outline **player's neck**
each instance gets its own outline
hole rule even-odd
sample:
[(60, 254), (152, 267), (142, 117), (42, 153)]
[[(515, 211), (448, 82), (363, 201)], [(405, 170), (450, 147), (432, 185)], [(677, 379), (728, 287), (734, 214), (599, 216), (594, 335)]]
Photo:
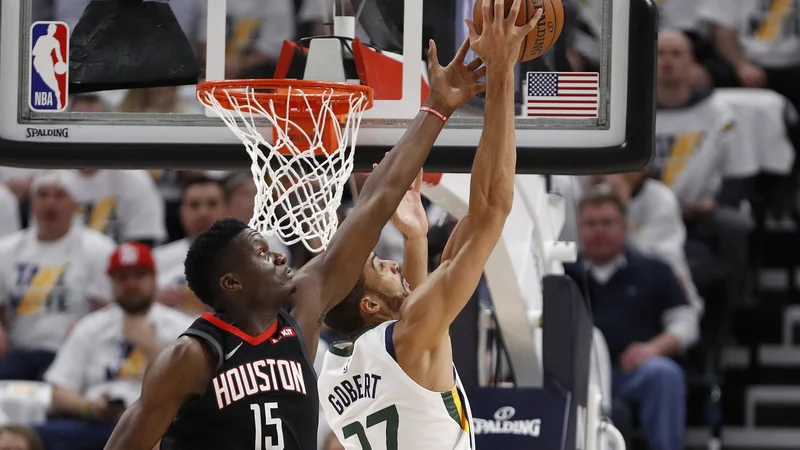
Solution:
[(687, 84), (679, 84), (671, 85), (659, 84), (657, 90), (657, 103), (658, 107), (673, 108), (685, 106), (691, 101), (693, 91), (691, 86)]
[(223, 317), (242, 331), (251, 336), (259, 336), (269, 329), (277, 318), (278, 312), (276, 308), (266, 308), (262, 309), (250, 308), (246, 311), (227, 311)]

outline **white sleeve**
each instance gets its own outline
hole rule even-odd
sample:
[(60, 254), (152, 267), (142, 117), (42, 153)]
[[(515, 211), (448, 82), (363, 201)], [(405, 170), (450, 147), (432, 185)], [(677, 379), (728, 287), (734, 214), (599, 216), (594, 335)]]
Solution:
[(0, 237), (5, 236), (17, 231), (21, 229), (21, 220), (18, 200), (14, 194), (7, 188), (3, 185), (0, 185), (0, 211), (3, 211), (0, 215)]
[(759, 172), (760, 166), (756, 150), (747, 145), (748, 140), (743, 138), (743, 134), (749, 132), (745, 128), (748, 124), (739, 122), (739, 123), (732, 119), (721, 125), (725, 128), (720, 137), (723, 144), (723, 177), (741, 178), (755, 175)]
[(86, 317), (76, 325), (59, 350), (53, 362), (44, 376), (44, 380), (53, 385), (78, 392), (83, 392), (85, 370), (92, 347), (90, 331), (87, 326)]
[(741, 14), (745, 8), (739, 0), (702, 0), (697, 13), (698, 19), (720, 25), (729, 28), (736, 28), (738, 24), (737, 21), (737, 14)]
[(294, 8), (290, 0), (270, 0), (262, 16), (262, 22), (258, 38), (255, 44), (255, 49), (275, 60), (279, 58), (283, 43), (286, 39), (292, 39), (295, 32), (295, 25)]
[(120, 198), (119, 210), (121, 226), (121, 237), (124, 241), (139, 239), (152, 239), (157, 243), (163, 241), (167, 236), (165, 225), (164, 208), (164, 201), (154, 181), (146, 171), (138, 170), (116, 172), (115, 176), (121, 177), (120, 184), (121, 191), (116, 193)]
[(679, 266), (684, 260), (684, 248), (686, 237), (686, 230), (682, 218), (679, 204), (677, 198), (671, 191), (665, 190), (658, 197), (659, 201), (646, 205), (649, 211), (646, 219), (638, 223), (640, 227), (638, 232), (631, 235), (637, 247), (645, 253), (655, 256), (674, 267)]
[(109, 238), (99, 233), (95, 236), (90, 236), (88, 240), (86, 248), (87, 268), (90, 271), (89, 276), (89, 284), (87, 287), (87, 293), (88, 299), (110, 303), (113, 299), (113, 293), (110, 279), (107, 273), (109, 259), (115, 248), (115, 243)]

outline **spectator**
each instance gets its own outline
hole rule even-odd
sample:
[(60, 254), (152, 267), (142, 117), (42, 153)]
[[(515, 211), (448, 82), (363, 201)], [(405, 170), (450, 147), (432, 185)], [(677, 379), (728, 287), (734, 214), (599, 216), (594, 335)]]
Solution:
[[(222, 181), (225, 190), (228, 209), (227, 214), (244, 222), (249, 223), (254, 214), (254, 203), (257, 190), (251, 174), (248, 172), (234, 172), (225, 177)], [(294, 257), (293, 251), (275, 236), (267, 236), (266, 239), (272, 251), (283, 253), (287, 259), (287, 265), (299, 270), (298, 259)]]
[(184, 185), (179, 213), (181, 221), (187, 237), (156, 248), (154, 254), (158, 269), (158, 281), (159, 291), (156, 301), (181, 310), (190, 315), (198, 316), (209, 309), (187, 288), (184, 272), (184, 261), (190, 245), (193, 239), (208, 228), (216, 221), (226, 216), (227, 208), (223, 187), (219, 182), (206, 178), (196, 178), (190, 180)]
[(73, 218), (78, 206), (75, 200), (77, 180), (73, 172), (64, 170), (40, 172), (33, 181), (31, 208), (36, 225), (5, 237), (0, 242), (0, 297), (4, 304), (5, 325), (0, 327), (0, 379), (39, 380), (50, 364), (69, 330), (79, 318), (111, 300), (111, 289), (105, 272), (108, 256), (113, 251), (114, 243), (105, 236), (75, 223)]
[(112, 281), (115, 302), (100, 310), (86, 316), (74, 327), (44, 379), (53, 386), (52, 417), (37, 429), (49, 450), (102, 450), (117, 420), (126, 408), (139, 398), (144, 373), (149, 362), (153, 361), (165, 345), (174, 340), (191, 325), (191, 318), (153, 301), (155, 290), (155, 267), (150, 248), (137, 242), (118, 246), (108, 261), (108, 273)]
[(662, 183), (649, 177), (649, 169), (645, 171), (594, 177), (596, 182), (605, 183), (626, 205), (628, 234), (627, 244), (645, 255), (657, 258), (670, 265), (686, 291), (691, 304), (702, 310), (703, 305), (693, 281), (685, 253), (686, 229), (682, 219), (680, 206), (674, 193)]
[[(735, 303), (743, 302), (747, 277), (749, 232), (752, 226), (750, 218), (739, 210), (739, 203), (750, 195), (746, 192), (723, 196), (723, 180), (730, 185), (737, 181), (741, 187), (759, 172), (758, 159), (743, 146), (739, 133), (743, 132), (734, 121), (729, 105), (712, 91), (700, 91), (693, 89), (685, 68), (692, 63), (691, 44), (681, 32), (667, 30), (660, 34), (658, 42), (658, 65), (656, 137), (656, 153), (652, 168), (653, 175), (674, 191), (681, 205), (689, 240), (710, 248), (719, 262), (724, 262), (727, 269), (728, 291), (729, 300)], [(719, 201), (727, 196), (725, 203)]]
[(612, 395), (639, 404), (641, 421), (651, 450), (675, 450), (683, 448), (683, 432), (685, 425), (685, 381), (682, 369), (670, 358), (693, 344), (698, 334), (697, 310), (689, 305), (684, 291), (669, 266), (658, 260), (645, 256), (626, 246), (626, 213), (624, 203), (615, 193), (590, 192), (579, 201), (579, 229), (582, 251), (577, 263), (565, 265), (566, 273), (583, 286), (585, 280), (596, 326), (606, 338), (612, 363)]
[(24, 426), (14, 425), (7, 425), (0, 428), (0, 450), (44, 450), (41, 440), (34, 430)]
[(85, 169), (76, 171), (79, 176), (76, 188), (76, 195), (83, 208), (81, 212), (88, 226), (107, 235), (117, 242), (138, 241), (153, 246), (159, 243), (166, 238), (164, 215), (164, 202), (158, 191), (152, 178), (145, 170), (93, 170)]
[(707, 0), (700, 6), (699, 16), (712, 24), (714, 44), (718, 54), (732, 67), (739, 84), (744, 87), (757, 88), (768, 87), (786, 96), (796, 107), (800, 109), (800, 86), (797, 82), (800, 77), (800, 4), (795, 1), (712, 0)]

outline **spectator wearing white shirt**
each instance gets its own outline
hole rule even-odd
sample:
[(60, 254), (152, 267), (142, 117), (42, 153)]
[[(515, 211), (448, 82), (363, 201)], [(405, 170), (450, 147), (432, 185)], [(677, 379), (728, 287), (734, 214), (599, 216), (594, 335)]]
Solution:
[(82, 207), (81, 213), (87, 226), (108, 236), (117, 242), (137, 241), (153, 246), (165, 240), (167, 236), (164, 217), (164, 200), (160, 195), (154, 181), (147, 171), (139, 170), (85, 170), (75, 170), (78, 175), (78, 181), (76, 186), (77, 198)]
[(723, 186), (743, 186), (742, 192), (760, 171), (758, 157), (743, 144), (742, 134), (747, 131), (747, 124), (738, 124), (728, 102), (712, 91), (694, 90), (685, 68), (693, 61), (691, 44), (682, 32), (671, 30), (660, 32), (658, 43), (658, 65), (656, 135), (656, 153), (652, 166), (652, 175), (671, 188), (680, 202), (691, 248), (702, 248), (701, 252), (689, 252), (689, 261), (700, 266), (708, 254), (716, 257), (716, 267), (726, 267), (727, 297), (733, 303), (742, 303), (746, 298), (746, 285), (749, 257), (747, 252), (752, 220), (739, 209), (739, 204), (748, 197), (746, 191), (732, 196), (733, 190), (723, 191)]
[(227, 209), (225, 194), (223, 187), (218, 181), (203, 177), (188, 180), (183, 187), (179, 215), (186, 237), (154, 249), (154, 257), (158, 266), (157, 279), (159, 290), (156, 298), (158, 302), (178, 309), (190, 315), (198, 317), (209, 309), (192, 292), (187, 285), (184, 273), (184, 261), (190, 245), (196, 236), (210, 227), (215, 221), (226, 217)]
[(741, 86), (755, 88), (771, 88), (789, 98), (796, 107), (800, 108), (800, 85), (797, 81), (800, 77), (800, 4), (796, 1), (730, 0), (707, 0), (701, 5), (698, 13), (700, 17), (713, 25), (714, 44), (718, 54), (732, 66)]
[(32, 183), (31, 211), (36, 223), (31, 227), (0, 239), (0, 298), (4, 315), (4, 325), (0, 327), (0, 379), (18, 379), (39, 380), (50, 364), (69, 330), (79, 319), (92, 310), (108, 303), (112, 298), (110, 284), (105, 272), (107, 261), (114, 248), (114, 243), (108, 238), (75, 222), (73, 218), (78, 206), (75, 197), (76, 175), (70, 171), (41, 171)]
[(139, 398), (144, 374), (149, 363), (155, 359), (163, 347), (175, 339), (191, 325), (192, 319), (180, 312), (154, 302), (156, 285), (154, 260), (150, 248), (140, 243), (128, 243), (118, 246), (108, 261), (108, 274), (112, 281), (115, 302), (86, 316), (74, 327), (44, 378), (53, 388), (51, 418), (36, 429), (49, 450), (102, 450), (116, 422), (126, 408)]

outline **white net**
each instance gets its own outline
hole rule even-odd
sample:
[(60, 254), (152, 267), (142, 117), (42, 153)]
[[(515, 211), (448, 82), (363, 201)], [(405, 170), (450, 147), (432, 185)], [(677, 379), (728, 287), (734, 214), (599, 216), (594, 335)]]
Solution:
[[(300, 242), (311, 252), (320, 252), (326, 248), (338, 227), (337, 210), (340, 206), (343, 190), (352, 171), (356, 140), (363, 113), (369, 106), (368, 95), (357, 91), (348, 94), (349, 111), (341, 124), (335, 113), (332, 101), (343, 103), (341, 92), (335, 93), (333, 88), (308, 95), (299, 88), (287, 87), (286, 101), (260, 101), (256, 90), (247, 87), (242, 89), (214, 88), (222, 91), (226, 105), (217, 98), (220, 93), (214, 90), (198, 91), (198, 100), (213, 109), (244, 144), (252, 161), (251, 170), (257, 190), (253, 216), (248, 225), (264, 235), (275, 235), (288, 246)], [(297, 107), (298, 102), (305, 105), (303, 119), (305, 130), (291, 118), (292, 106)], [(337, 137), (335, 148), (326, 148), (325, 133), (332, 133)], [(274, 142), (262, 136), (261, 128), (275, 134)]]

